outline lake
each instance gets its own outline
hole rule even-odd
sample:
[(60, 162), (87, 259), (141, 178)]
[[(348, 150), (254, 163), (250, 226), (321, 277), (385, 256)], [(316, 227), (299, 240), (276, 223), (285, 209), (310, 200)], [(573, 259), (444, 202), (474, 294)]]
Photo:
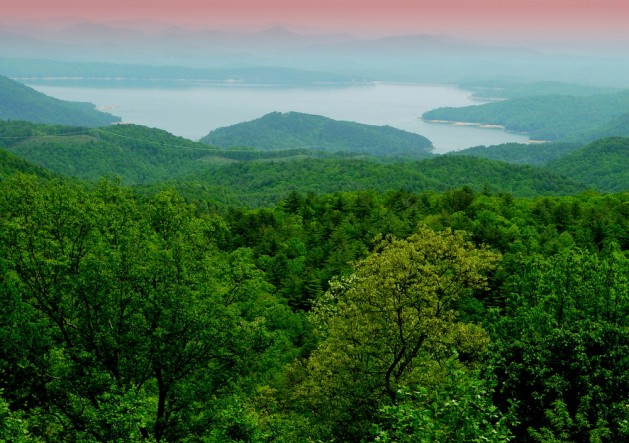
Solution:
[(375, 125), (388, 125), (425, 136), (432, 141), (436, 153), (444, 153), (480, 145), (491, 145), (509, 142), (527, 143), (528, 137), (520, 134), (508, 133), (503, 130), (423, 122), (419, 117), (427, 110), (445, 106), (458, 107), (480, 103), (470, 98), (471, 93), (453, 86), (441, 85), (377, 83), (357, 86), (296, 88), (269, 86), (220, 86), (211, 85), (183, 87), (129, 87), (108, 83), (106, 87), (85, 87), (66, 81), (53, 85), (28, 84), (33, 88), (53, 97), (65, 100), (89, 102), (93, 103), (100, 109), (121, 117), (125, 122), (160, 128), (189, 139), (198, 140), (213, 129), (255, 119), (273, 111), (287, 112), (292, 111), (321, 115), (335, 119)]

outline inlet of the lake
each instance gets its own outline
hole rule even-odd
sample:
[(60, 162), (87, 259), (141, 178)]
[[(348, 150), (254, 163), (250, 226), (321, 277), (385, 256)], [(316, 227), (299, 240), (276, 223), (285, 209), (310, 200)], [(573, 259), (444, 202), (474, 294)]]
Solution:
[(287, 112), (292, 111), (321, 115), (335, 119), (375, 125), (388, 125), (425, 136), (432, 141), (437, 154), (480, 145), (492, 145), (510, 142), (528, 142), (527, 136), (496, 129), (423, 122), (420, 117), (425, 111), (439, 107), (457, 107), (480, 104), (471, 98), (471, 92), (449, 85), (375, 83), (351, 86), (286, 87), (241, 85), (190, 85), (186, 87), (148, 86), (144, 87), (128, 86), (121, 82), (107, 81), (98, 86), (85, 86), (78, 82), (64, 80), (46, 84), (35, 82), (28, 84), (33, 88), (59, 99), (94, 103), (98, 108), (119, 116), (126, 122), (164, 129), (176, 135), (197, 140), (214, 129), (254, 119), (273, 111)]

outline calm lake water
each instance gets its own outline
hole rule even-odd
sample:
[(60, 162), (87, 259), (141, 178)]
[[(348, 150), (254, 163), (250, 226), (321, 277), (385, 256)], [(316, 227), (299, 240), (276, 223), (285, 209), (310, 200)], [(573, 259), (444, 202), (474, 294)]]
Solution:
[(101, 109), (121, 117), (124, 122), (133, 123), (164, 129), (174, 134), (197, 141), (213, 129), (251, 120), (273, 111), (287, 112), (292, 111), (322, 115), (335, 119), (377, 125), (388, 125), (423, 135), (433, 142), (435, 153), (443, 153), (479, 145), (491, 145), (509, 142), (528, 142), (528, 136), (506, 132), (500, 129), (490, 129), (423, 122), (419, 117), (427, 110), (445, 106), (459, 107), (480, 103), (470, 98), (470, 92), (452, 86), (378, 83), (371, 85), (345, 87), (287, 88), (255, 86), (200, 86), (184, 88), (149, 87), (83, 87), (66, 83), (62, 85), (28, 85), (46, 94), (65, 100), (91, 102)]

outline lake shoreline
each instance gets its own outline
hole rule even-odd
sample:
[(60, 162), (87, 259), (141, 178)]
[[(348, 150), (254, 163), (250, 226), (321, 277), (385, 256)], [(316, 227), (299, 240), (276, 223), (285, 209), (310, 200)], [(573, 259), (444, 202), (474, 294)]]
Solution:
[[(427, 123), (442, 124), (446, 125), (459, 126), (475, 127), (483, 129), (495, 129), (503, 131), (507, 133), (529, 136), (529, 133), (525, 132), (520, 132), (508, 130), (504, 125), (493, 124), (489, 124), (477, 122), (470, 122), (449, 120), (429, 119), (424, 119), (423, 117), (419, 117), (419, 119)], [(529, 138), (529, 140), (525, 143), (532, 144), (539, 144), (548, 143), (548, 140), (538, 140)]]
[(110, 88), (82, 87), (75, 84), (56, 86), (28, 85), (50, 96), (64, 100), (94, 103), (97, 108), (111, 110), (125, 122), (163, 129), (175, 135), (196, 141), (215, 129), (253, 120), (272, 112), (297, 112), (324, 116), (332, 119), (379, 126), (387, 125), (426, 137), (433, 143), (435, 154), (455, 151), (478, 145), (492, 145), (510, 142), (524, 143), (528, 137), (503, 131), (484, 131), (472, 126), (459, 126), (455, 129), (428, 124), (417, 118), (425, 112), (440, 107), (460, 107), (472, 104), (469, 91), (452, 84), (425, 84), (385, 82), (375, 82), (368, 85), (354, 85), (347, 87), (285, 87), (211, 86), (205, 85), (192, 88), (172, 88), (114, 87)]

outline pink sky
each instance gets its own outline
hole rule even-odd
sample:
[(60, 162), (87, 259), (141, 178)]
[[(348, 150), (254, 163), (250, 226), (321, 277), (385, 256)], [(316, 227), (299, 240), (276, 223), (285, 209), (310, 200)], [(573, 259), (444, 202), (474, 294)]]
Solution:
[(291, 24), (321, 29), (367, 34), (422, 33), (522, 36), (536, 37), (629, 38), (629, 0), (167, 0), (0, 0), (0, 17), (44, 19), (59, 17), (79, 17), (94, 20), (134, 20), (141, 19), (213, 27), (260, 27), (276, 24)]

